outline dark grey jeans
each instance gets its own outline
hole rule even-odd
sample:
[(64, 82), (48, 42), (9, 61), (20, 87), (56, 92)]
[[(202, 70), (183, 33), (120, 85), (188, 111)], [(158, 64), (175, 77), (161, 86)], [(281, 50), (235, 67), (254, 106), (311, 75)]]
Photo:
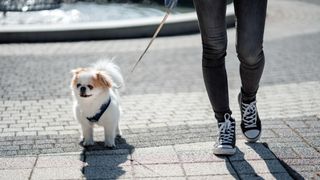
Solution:
[[(227, 76), (225, 66), (225, 60), (227, 44), (227, 38), (225, 17), (226, 11), (226, 0), (194, 0), (194, 4), (197, 12), (202, 40), (203, 54), (202, 61), (203, 75), (208, 95), (216, 117), (219, 119), (223, 118), (224, 113), (231, 113), (229, 106), (228, 87)], [(242, 86), (241, 90), (245, 99), (255, 99), (261, 77), (264, 67), (263, 38), (267, 5), (267, 0), (234, 0), (234, 4), (236, 19), (236, 47), (238, 58), (240, 61), (240, 74)]]

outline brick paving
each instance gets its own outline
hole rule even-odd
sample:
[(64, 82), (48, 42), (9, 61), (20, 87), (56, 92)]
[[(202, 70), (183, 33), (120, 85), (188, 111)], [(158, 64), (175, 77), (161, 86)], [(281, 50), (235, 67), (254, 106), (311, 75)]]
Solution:
[[(118, 178), (131, 179), (258, 179), (318, 179), (320, 175), (320, 96), (320, 60), (319, 46), (320, 42), (320, 10), (318, 0), (269, 0), (264, 46), (266, 57), (266, 66), (258, 97), (258, 106), (263, 125), (263, 134), (260, 142), (253, 144), (246, 144), (237, 125), (237, 154), (229, 157), (220, 157), (212, 155), (212, 147), (216, 137), (216, 125), (203, 83), (201, 72), (201, 44), (199, 34), (183, 36), (158, 38), (134, 73), (128, 80), (126, 88), (121, 91), (124, 114), (121, 123), (124, 136), (117, 139), (117, 148), (113, 150), (105, 149), (102, 145), (102, 129), (97, 126), (95, 135), (97, 144), (89, 149), (79, 145), (79, 125), (72, 117), (72, 103), (69, 86), (71, 75), (69, 70), (81, 66), (85, 66), (99, 59), (116, 56), (125, 77), (129, 70), (148, 43), (149, 39), (29, 44), (0, 44), (0, 51), (0, 179), (114, 179)], [(230, 93), (230, 104), (238, 125), (240, 117), (236, 98), (239, 90), (238, 62), (234, 46), (235, 30), (229, 28), (229, 46), (227, 59)]]

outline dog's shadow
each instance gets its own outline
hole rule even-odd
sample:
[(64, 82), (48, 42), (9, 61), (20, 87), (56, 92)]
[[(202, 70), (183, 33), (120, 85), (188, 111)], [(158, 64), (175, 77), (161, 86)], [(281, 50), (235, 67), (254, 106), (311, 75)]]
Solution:
[(80, 144), (83, 148), (81, 156), (81, 160), (85, 163), (82, 169), (83, 176), (87, 179), (115, 179), (127, 177), (130, 177), (132, 160), (131, 156), (134, 151), (134, 146), (128, 144), (124, 138), (118, 136), (116, 139), (116, 148), (108, 148), (104, 146), (104, 142), (98, 141), (92, 146), (83, 146), (81, 141)]

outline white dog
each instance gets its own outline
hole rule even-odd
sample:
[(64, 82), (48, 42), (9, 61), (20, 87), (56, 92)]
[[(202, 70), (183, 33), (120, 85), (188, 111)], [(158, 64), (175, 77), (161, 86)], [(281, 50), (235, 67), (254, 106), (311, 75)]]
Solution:
[(74, 115), (81, 125), (82, 131), (83, 146), (94, 145), (93, 134), (93, 125), (97, 124), (104, 127), (105, 141), (105, 146), (110, 147), (115, 147), (115, 139), (116, 135), (121, 135), (119, 124), (121, 111), (119, 95), (117, 89), (124, 85), (122, 76), (119, 67), (110, 61), (100, 61), (88, 68), (79, 68), (72, 70), (73, 76), (71, 84), (72, 92), (74, 99)]

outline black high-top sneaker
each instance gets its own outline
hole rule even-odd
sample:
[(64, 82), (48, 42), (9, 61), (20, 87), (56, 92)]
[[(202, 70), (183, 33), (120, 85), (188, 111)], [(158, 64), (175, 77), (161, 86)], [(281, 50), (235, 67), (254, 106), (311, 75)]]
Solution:
[(235, 121), (228, 112), (227, 114), (224, 114), (224, 121), (218, 122), (219, 132), (217, 139), (217, 141), (214, 146), (213, 153), (217, 155), (231, 155), (235, 154), (236, 150), (235, 145), (236, 138), (235, 133)]
[(242, 94), (240, 91), (238, 98), (241, 114), (241, 129), (244, 136), (248, 142), (255, 142), (260, 139), (261, 133), (261, 122), (257, 111), (256, 100), (254, 100), (250, 102), (243, 102)]

